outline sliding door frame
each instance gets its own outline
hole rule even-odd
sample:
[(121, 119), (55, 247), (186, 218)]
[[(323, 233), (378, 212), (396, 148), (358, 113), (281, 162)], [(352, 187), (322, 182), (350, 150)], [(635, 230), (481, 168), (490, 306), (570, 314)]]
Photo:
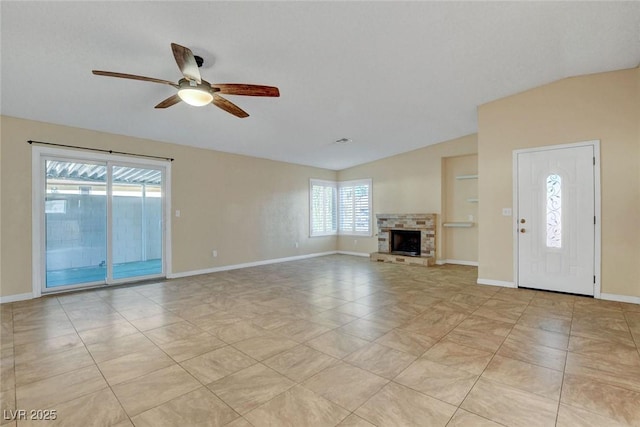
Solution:
[[(40, 297), (44, 293), (48, 294), (83, 289), (91, 287), (107, 286), (135, 281), (144, 280), (145, 276), (114, 280), (112, 278), (112, 262), (113, 254), (109, 252), (107, 258), (109, 262), (108, 275), (105, 279), (105, 283), (83, 285), (71, 285), (45, 292), (46, 280), (45, 247), (46, 243), (45, 212), (45, 182), (44, 163), (47, 159), (54, 158), (65, 161), (97, 162), (105, 164), (108, 170), (106, 186), (107, 190), (107, 230), (111, 230), (111, 197), (112, 178), (111, 173), (114, 165), (136, 167), (148, 167), (163, 170), (163, 246), (162, 250), (164, 276), (168, 278), (171, 274), (171, 167), (171, 162), (155, 160), (139, 157), (123, 156), (48, 147), (32, 146), (32, 293), (34, 298)], [(112, 251), (112, 237), (108, 231), (106, 246), (107, 251)]]

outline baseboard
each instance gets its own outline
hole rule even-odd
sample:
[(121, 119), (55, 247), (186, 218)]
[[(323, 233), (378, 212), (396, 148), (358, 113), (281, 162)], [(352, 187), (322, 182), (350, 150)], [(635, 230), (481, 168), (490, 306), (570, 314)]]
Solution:
[(503, 287), (512, 288), (516, 288), (515, 283), (513, 282), (502, 281), (490, 279), (486, 279), (478, 278), (477, 280), (477, 284), (484, 285), (498, 286)]
[(456, 259), (447, 259), (443, 260), (440, 260), (435, 263), (442, 263), (439, 265), (446, 264), (464, 265), (469, 266), (479, 266), (479, 263), (476, 261), (454, 260)]
[(614, 301), (627, 303), (640, 304), (640, 297), (622, 295), (605, 293), (601, 293), (600, 295), (600, 299)]
[(278, 263), (300, 260), (317, 257), (337, 254), (339, 251), (328, 251), (330, 252), (315, 253), (303, 255), (273, 259), (264, 260), (246, 263), (236, 264), (191, 271), (175, 273), (166, 276), (170, 279), (180, 278), (212, 273), (232, 270)]
[(445, 260), (439, 259), (435, 261), (435, 264), (438, 265), (443, 265), (447, 264), (447, 261)]
[(33, 298), (33, 294), (31, 293), (22, 293), (24, 294), (7, 295), (9, 296), (0, 297), (0, 304), (15, 302), (19, 301), (28, 300)]
[(337, 251), (337, 254), (346, 255), (356, 256), (365, 257), (370, 257), (370, 253), (357, 252), (347, 251)]
[[(340, 254), (356, 256), (369, 257), (368, 253), (337, 251), (329, 251), (327, 252), (315, 253), (281, 258), (264, 260), (246, 263), (236, 264), (191, 271), (168, 274), (166, 278), (171, 279), (180, 278), (231, 270), (278, 263), (300, 260), (324, 256), (331, 255)], [(22, 294), (12, 295), (0, 297), (0, 303), (7, 303), (31, 299), (33, 298), (33, 293), (26, 293)]]

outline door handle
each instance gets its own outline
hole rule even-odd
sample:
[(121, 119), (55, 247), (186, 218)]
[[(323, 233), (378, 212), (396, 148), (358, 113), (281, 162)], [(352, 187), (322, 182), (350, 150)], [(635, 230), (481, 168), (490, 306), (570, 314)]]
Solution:
[(523, 217), (520, 221), (520, 223), (524, 224), (526, 221)]
[(520, 231), (520, 233), (525, 233), (526, 232), (525, 228), (521, 228)]

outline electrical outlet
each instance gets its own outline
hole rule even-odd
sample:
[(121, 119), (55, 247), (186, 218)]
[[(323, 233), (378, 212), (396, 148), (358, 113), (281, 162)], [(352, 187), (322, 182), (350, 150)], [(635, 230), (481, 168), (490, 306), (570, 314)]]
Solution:
[(178, 217), (182, 216), (181, 215), (181, 214), (180, 210), (176, 210), (175, 212), (175, 216)]
[(512, 216), (512, 208), (503, 208), (502, 211), (502, 216)]
[(354, 246), (356, 246), (358, 242), (355, 238), (353, 242)]
[(212, 253), (212, 257), (216, 258), (218, 255), (218, 254), (217, 250), (213, 250)]
[(297, 242), (295, 242), (294, 245), (295, 248), (299, 248), (299, 243)]

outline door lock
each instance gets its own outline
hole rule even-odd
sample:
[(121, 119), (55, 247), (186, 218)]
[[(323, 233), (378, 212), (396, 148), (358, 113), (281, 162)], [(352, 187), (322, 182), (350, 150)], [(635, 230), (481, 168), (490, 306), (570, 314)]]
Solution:
[(520, 231), (520, 233), (525, 233), (526, 232), (525, 228), (521, 228)]
[(520, 221), (520, 223), (524, 224), (526, 221), (523, 217)]

